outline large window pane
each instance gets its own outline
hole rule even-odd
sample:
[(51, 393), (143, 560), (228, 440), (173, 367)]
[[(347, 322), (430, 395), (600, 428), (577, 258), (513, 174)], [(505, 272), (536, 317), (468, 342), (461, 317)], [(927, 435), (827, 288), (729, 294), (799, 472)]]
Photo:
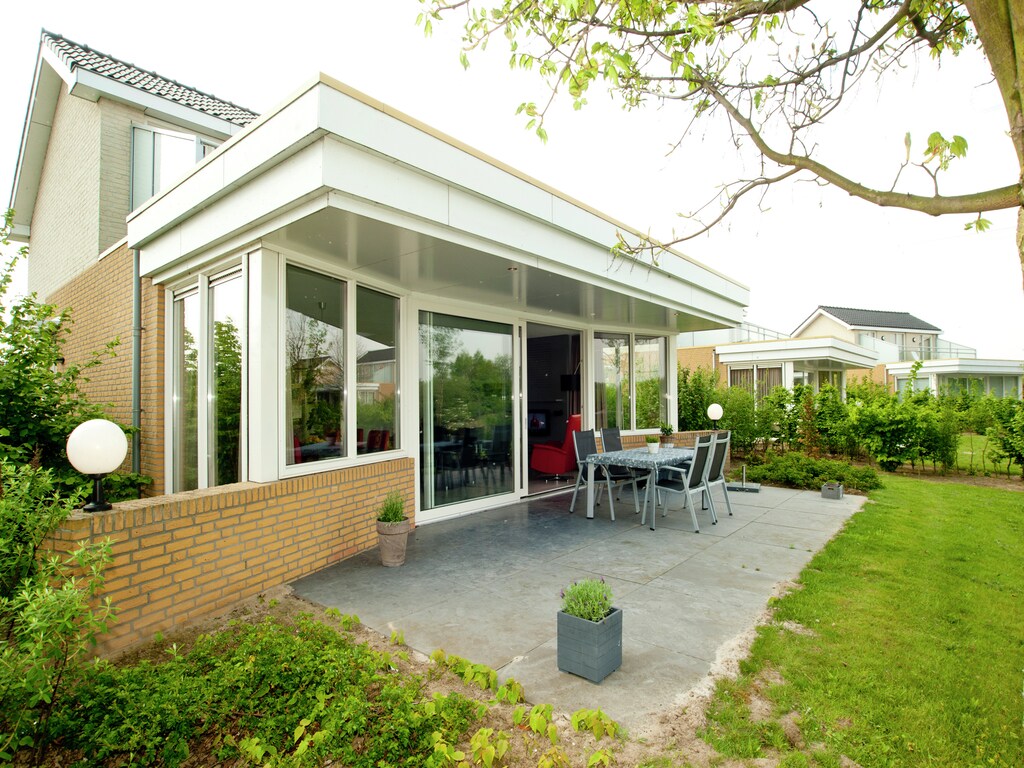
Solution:
[(634, 377), (636, 396), (636, 429), (658, 428), (666, 419), (667, 391), (667, 383), (665, 374), (666, 344), (666, 337), (654, 337), (636, 336), (634, 350)]
[(211, 378), (210, 385), (210, 472), (209, 485), (214, 486), (237, 482), (240, 478), (242, 363), (240, 330), (242, 325), (243, 284), (239, 274), (211, 284), (210, 295), (210, 312), (213, 320), (209, 345)]
[(514, 479), (511, 470), (513, 434), (512, 325), (426, 312), (420, 312), (421, 462), (421, 495), (424, 510), (471, 499), (512, 492)]
[(176, 492), (198, 488), (198, 402), (197, 391), (198, 381), (199, 295), (194, 292), (174, 301), (173, 427), (173, 488)]
[(357, 287), (356, 311), (357, 445), (357, 454), (398, 448), (397, 366), (398, 354), (398, 299), (363, 287)]
[(345, 456), (345, 441), (342, 434), (344, 422), (344, 340), (343, 329), (345, 284), (339, 280), (294, 266), (288, 266), (286, 276), (285, 346), (287, 393), (285, 406), (287, 427), (285, 449), (286, 463), (290, 465)]
[(595, 425), (597, 429), (610, 428), (630, 429), (629, 385), (630, 361), (628, 335), (622, 334), (596, 333), (594, 341), (595, 378)]

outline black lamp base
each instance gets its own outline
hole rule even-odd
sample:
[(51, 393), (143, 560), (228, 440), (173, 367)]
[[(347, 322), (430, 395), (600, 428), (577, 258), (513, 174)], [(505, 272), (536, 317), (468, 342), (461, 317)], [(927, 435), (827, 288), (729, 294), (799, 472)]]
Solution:
[(83, 511), (90, 513), (111, 510), (113, 506), (104, 499), (102, 484), (102, 475), (98, 476), (92, 476), (94, 484), (92, 498), (87, 504), (82, 507)]

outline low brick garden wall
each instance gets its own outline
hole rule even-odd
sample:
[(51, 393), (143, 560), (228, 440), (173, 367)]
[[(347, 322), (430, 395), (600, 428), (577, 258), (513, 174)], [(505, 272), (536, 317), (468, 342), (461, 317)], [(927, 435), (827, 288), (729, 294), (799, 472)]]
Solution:
[(107, 568), (105, 592), (117, 611), (117, 620), (101, 639), (100, 653), (106, 655), (150, 639), (153, 635), (217, 613), (261, 592), (307, 575), (376, 545), (376, 509), (390, 490), (398, 490), (406, 497), (406, 510), (412, 511), (415, 482), (413, 459), (404, 458), (262, 484), (244, 483), (119, 503), (111, 511), (92, 514), (77, 512), (51, 537), (54, 550), (66, 552), (80, 543), (112, 539), (114, 562)]

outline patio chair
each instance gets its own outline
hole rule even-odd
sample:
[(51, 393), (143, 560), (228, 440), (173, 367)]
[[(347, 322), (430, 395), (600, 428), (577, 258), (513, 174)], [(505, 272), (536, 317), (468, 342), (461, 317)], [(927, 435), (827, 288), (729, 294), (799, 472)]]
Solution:
[[(651, 530), (655, 530), (658, 500), (661, 493), (683, 495), (683, 508), (689, 507), (695, 533), (700, 533), (693, 498), (695, 494), (703, 495), (706, 491), (704, 483), (709, 465), (709, 459), (714, 441), (714, 435), (696, 437), (694, 449), (694, 456), (691, 462), (683, 467), (663, 467), (654, 485), (655, 497), (651, 512)], [(709, 505), (713, 525), (718, 522), (713, 505)], [(645, 522), (647, 512), (646, 495), (641, 525)], [(663, 507), (663, 517), (667, 512), (668, 502), (666, 497)]]
[[(601, 432), (602, 446), (602, 452), (607, 452), (623, 450), (621, 438), (621, 430), (617, 428), (603, 428)], [(633, 481), (635, 495), (640, 487), (645, 483), (646, 476), (638, 478), (635, 471), (631, 468), (616, 465), (609, 467), (610, 471), (622, 481), (628, 475)], [(619, 486), (620, 490), (622, 485), (628, 482), (621, 482)], [(599, 502), (601, 490), (596, 500)], [(616, 499), (620, 499), (617, 494)]]
[(731, 436), (729, 430), (716, 433), (712, 452), (704, 485), (710, 506), (714, 509), (714, 504), (711, 491), (714, 486), (721, 486), (728, 510), (729, 516), (733, 516), (732, 506), (724, 473), (725, 459), (728, 454)]
[[(574, 436), (575, 452), (577, 460), (577, 478), (569, 511), (573, 513), (580, 485), (586, 481), (587, 473), (586, 457), (597, 452), (595, 430), (579, 431)], [(614, 502), (612, 498), (612, 489), (627, 484), (633, 485), (634, 491), (634, 503), (638, 513), (638, 496), (635, 479), (631, 473), (622, 474), (616, 473), (612, 467), (594, 466), (595, 482), (603, 482), (607, 487), (609, 496), (610, 520), (615, 521)], [(594, 501), (599, 504), (599, 495)]]

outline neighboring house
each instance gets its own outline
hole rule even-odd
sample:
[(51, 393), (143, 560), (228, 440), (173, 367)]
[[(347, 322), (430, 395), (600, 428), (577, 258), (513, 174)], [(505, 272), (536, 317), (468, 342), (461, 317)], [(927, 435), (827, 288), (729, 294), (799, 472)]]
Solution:
[[(613, 423), (629, 431), (653, 428), (676, 413), (676, 336), (683, 331), (735, 326), (749, 297), (747, 288), (675, 252), (638, 271), (609, 249), (626, 226), (322, 74), (262, 116), (44, 31), (12, 196), (18, 238), (30, 243), (29, 288), (72, 310), (77, 325), (68, 359), (77, 360), (115, 335), (125, 342), (118, 358), (90, 383), (93, 400), (114, 403), (113, 415), (140, 428), (130, 460), (155, 480), (155, 498), (118, 504), (114, 512), (72, 519), (67, 540), (115, 537), (115, 566), (106, 591), (122, 609), (112, 645), (132, 643), (189, 615), (200, 615), (374, 546), (375, 507), (390, 489), (402, 491), (418, 524), (515, 501), (530, 493), (528, 412), (545, 412), (552, 422), (545, 440), (562, 438), (569, 414), (580, 412), (584, 428), (610, 426), (609, 397), (617, 402)], [(497, 453), (514, 471), (478, 474), (473, 463), (493, 460)], [(655, 403), (651, 412), (636, 412), (638, 375)]]
[(936, 394), (967, 389), (1002, 396), (1020, 397), (1024, 362), (1012, 360), (979, 360), (975, 349), (941, 339), (941, 329), (905, 312), (882, 311), (826, 306), (820, 306), (788, 336), (744, 323), (739, 328), (682, 335), (679, 341), (679, 362), (688, 367), (715, 367), (728, 385), (746, 387), (761, 397), (775, 386), (810, 385), (816, 391), (826, 382), (844, 391), (849, 378), (869, 377), (894, 389), (904, 390), (915, 362), (922, 361), (914, 388), (929, 389)]

